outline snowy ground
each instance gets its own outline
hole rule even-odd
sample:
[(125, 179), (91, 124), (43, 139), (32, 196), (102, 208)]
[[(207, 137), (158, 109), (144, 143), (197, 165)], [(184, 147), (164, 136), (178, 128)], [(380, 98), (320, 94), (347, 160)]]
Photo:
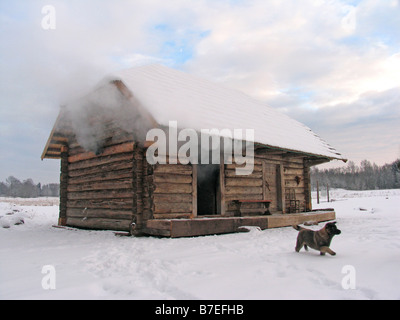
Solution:
[[(0, 299), (400, 299), (400, 190), (361, 191), (331, 190), (332, 203), (314, 204), (314, 208), (334, 207), (337, 214), (337, 226), (343, 233), (333, 239), (331, 248), (337, 252), (336, 256), (320, 256), (316, 250), (294, 252), (297, 233), (292, 227), (259, 231), (255, 229), (248, 233), (243, 233), (192, 238), (174, 239), (116, 237), (111, 231), (66, 230), (51, 227), (58, 221), (58, 201), (50, 198), (30, 199), (10, 199), (0, 198)], [(46, 264), (54, 267), (56, 289), (46, 291), (42, 286), (42, 280), (50, 274), (41, 272)], [(350, 276), (354, 276), (356, 288), (346, 290), (342, 285), (342, 281), (347, 284)], [(349, 264), (355, 273), (342, 273)]]

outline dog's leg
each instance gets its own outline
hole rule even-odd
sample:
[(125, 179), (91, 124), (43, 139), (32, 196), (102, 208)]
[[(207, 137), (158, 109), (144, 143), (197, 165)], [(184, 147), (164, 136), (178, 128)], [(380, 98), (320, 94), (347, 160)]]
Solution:
[(320, 249), (320, 255), (325, 255), (325, 253), (328, 253), (333, 256), (337, 254), (336, 253), (328, 247), (326, 246), (322, 247)]
[(299, 252), (302, 246), (303, 246), (303, 242), (300, 238), (299, 236), (297, 239), (295, 250), (297, 252)]
[(304, 249), (307, 251), (308, 251), (308, 247), (305, 243), (304, 245)]

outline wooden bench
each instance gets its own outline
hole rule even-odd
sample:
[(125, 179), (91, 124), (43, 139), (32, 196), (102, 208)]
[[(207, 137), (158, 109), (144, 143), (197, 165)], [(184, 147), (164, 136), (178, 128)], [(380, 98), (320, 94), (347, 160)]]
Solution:
[[(271, 215), (270, 211), (269, 210), (270, 203), (273, 202), (270, 200), (242, 200), (238, 199), (240, 200), (234, 200), (232, 201), (239, 204), (239, 210), (242, 217), (244, 213), (259, 213), (267, 215)], [(245, 203), (261, 203), (263, 206), (260, 208), (242, 208), (242, 204), (244, 204)]]

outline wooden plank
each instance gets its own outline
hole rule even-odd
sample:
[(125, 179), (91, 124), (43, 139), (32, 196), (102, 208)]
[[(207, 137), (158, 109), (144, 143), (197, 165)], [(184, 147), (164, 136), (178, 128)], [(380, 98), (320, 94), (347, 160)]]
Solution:
[(167, 174), (163, 173), (163, 174), (158, 173), (154, 175), (154, 180), (152, 180), (156, 183), (180, 183), (191, 184), (193, 180), (192, 176), (190, 175), (180, 175), (168, 173)]
[(148, 220), (146, 223), (146, 227), (150, 228), (159, 229), (170, 229), (171, 225), (171, 221), (169, 220), (154, 219), (152, 220)]
[(237, 229), (235, 218), (222, 218), (218, 219), (210, 218), (210, 219), (176, 220), (171, 221), (171, 237), (186, 237), (206, 235), (225, 233), (233, 232)]
[(168, 202), (168, 201), (176, 203), (179, 202), (184, 202), (188, 203), (191, 202), (192, 198), (192, 195), (190, 194), (181, 194), (183, 193), (177, 194), (171, 194), (173, 193), (167, 194), (163, 194), (159, 193), (153, 195), (153, 199), (154, 203), (163, 202)]
[(230, 187), (231, 186), (258, 187), (262, 186), (264, 184), (263, 183), (262, 179), (256, 179), (238, 176), (238, 177), (233, 178), (227, 177), (225, 181), (226, 185), (226, 186)]
[(263, 190), (262, 187), (228, 187), (228, 185), (225, 189), (226, 193), (226, 195), (239, 194), (244, 194), (242, 195), (251, 194), (263, 194)]
[(62, 142), (64, 145), (68, 143), (68, 138), (63, 136), (59, 136), (55, 134), (56, 135), (53, 135), (51, 140), (54, 141), (58, 142)]
[(240, 199), (235, 201), (238, 201), (236, 202), (249, 203), (270, 203), (273, 201), (269, 200), (264, 200), (266, 199), (261, 200), (247, 199)]
[(129, 167), (126, 169), (111, 171), (95, 170), (91, 170), (91, 174), (77, 176), (73, 175), (73, 176), (69, 175), (69, 184), (79, 184), (91, 182), (102, 181), (115, 180), (127, 178), (132, 178), (132, 162), (130, 162), (125, 166)]
[(157, 202), (155, 203), (154, 204), (154, 213), (181, 213), (192, 212), (193, 207), (192, 202), (187, 203), (181, 202), (181, 203), (161, 202)]
[[(114, 154), (133, 152), (134, 148), (134, 143), (132, 142), (128, 142), (126, 143), (120, 144), (105, 148), (101, 154), (101, 156), (116, 155)], [(87, 160), (99, 157), (99, 156), (92, 152), (84, 152), (86, 153), (82, 153), (68, 157), (68, 163), (72, 163), (80, 161)]]
[(192, 185), (190, 184), (185, 184), (167, 183), (155, 183), (154, 186), (155, 186), (154, 193), (192, 193)]
[(67, 208), (80, 208), (85, 209), (83, 208), (104, 209), (128, 209), (132, 210), (133, 203), (133, 199), (131, 198), (113, 199), (87, 199), (75, 200), (67, 199)]
[(132, 211), (128, 209), (129, 210), (118, 209), (120, 210), (105, 209), (101, 208), (101, 209), (76, 208), (67, 208), (67, 216), (71, 218), (97, 218), (120, 219), (131, 219), (132, 217)]
[(154, 166), (154, 172), (155, 174), (164, 173), (168, 173), (192, 175), (192, 168), (190, 165), (174, 164), (158, 164)]
[(68, 199), (71, 200), (95, 199), (108, 199), (127, 198), (131, 198), (133, 194), (133, 191), (129, 189), (112, 189), (114, 190), (100, 191), (96, 191), (74, 192), (69, 192), (68, 195)]
[(154, 219), (187, 219), (192, 218), (192, 213), (190, 212), (186, 212), (188, 213), (166, 213), (162, 214), (158, 213), (159, 214), (154, 213), (153, 215)]
[(114, 180), (96, 181), (78, 184), (69, 184), (68, 189), (67, 187), (68, 192), (92, 191), (108, 190), (121, 189), (132, 189), (132, 178), (130, 177), (128, 178), (116, 179)]
[(125, 231), (129, 231), (130, 229), (131, 219), (112, 219), (90, 218), (85, 219), (77, 218), (71, 218), (67, 217), (66, 221), (66, 225), (69, 226), (88, 229), (104, 230)]
[(226, 201), (231, 201), (239, 199), (248, 199), (259, 200), (263, 200), (263, 196), (261, 192), (260, 194), (227, 194), (226, 197)]
[(170, 237), (171, 235), (171, 233), (169, 229), (168, 230), (162, 229), (157, 229), (153, 228), (143, 227), (141, 230), (142, 233), (146, 235), (161, 237)]
[(105, 157), (101, 156), (95, 158), (69, 164), (69, 170), (72, 171), (82, 169), (80, 172), (84, 174), (85, 172), (89, 172), (86, 170), (91, 167), (97, 167), (107, 165), (114, 163), (121, 163), (126, 160), (128, 161), (132, 161), (133, 159), (133, 153), (124, 153), (122, 154), (118, 154), (106, 156)]
[(314, 221), (319, 222), (333, 220), (335, 219), (335, 211), (323, 211), (325, 212), (311, 213), (299, 213), (279, 215), (275, 215), (269, 216), (268, 224), (268, 228), (273, 228), (284, 227), (303, 223), (307, 221)]

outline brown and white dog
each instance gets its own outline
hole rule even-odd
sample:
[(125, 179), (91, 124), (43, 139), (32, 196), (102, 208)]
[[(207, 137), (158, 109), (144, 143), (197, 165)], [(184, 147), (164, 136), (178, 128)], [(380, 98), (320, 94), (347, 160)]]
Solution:
[(301, 227), (297, 225), (293, 226), (293, 228), (299, 231), (299, 232), (295, 249), (298, 253), (303, 245), (306, 251), (308, 251), (308, 247), (320, 251), (320, 255), (325, 255), (325, 253), (329, 253), (331, 255), (336, 255), (336, 253), (329, 248), (331, 242), (333, 237), (342, 233), (336, 226), (336, 222), (331, 222), (326, 224), (323, 228), (317, 231), (312, 230)]

